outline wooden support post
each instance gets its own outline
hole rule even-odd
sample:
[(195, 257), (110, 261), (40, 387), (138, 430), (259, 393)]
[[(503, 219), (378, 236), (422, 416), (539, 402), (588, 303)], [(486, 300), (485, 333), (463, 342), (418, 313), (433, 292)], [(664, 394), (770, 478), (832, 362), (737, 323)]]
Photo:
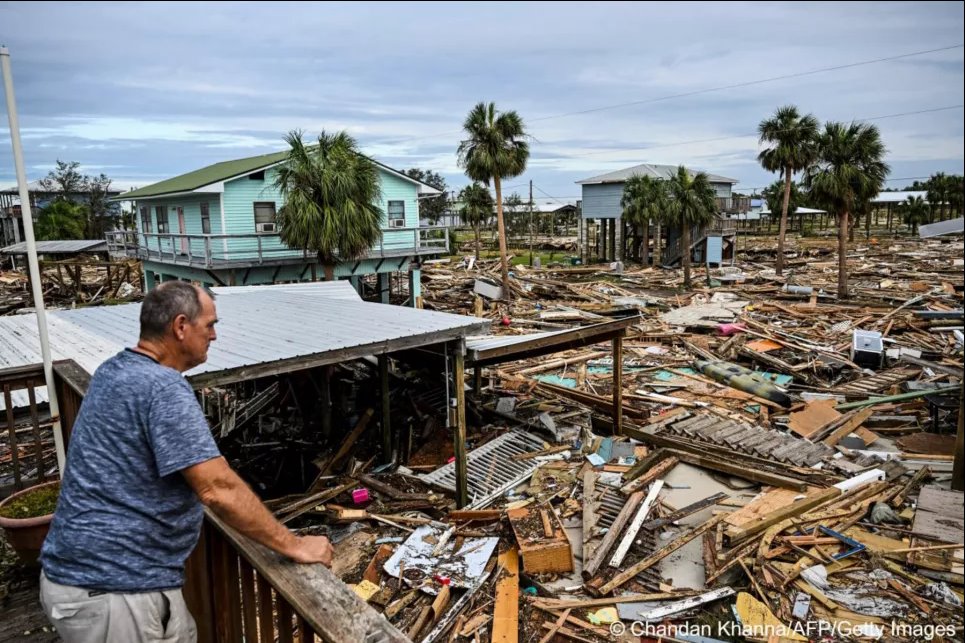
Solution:
[(464, 348), (463, 341), (453, 343), (454, 350), (453, 363), (453, 379), (456, 423), (454, 438), (456, 473), (457, 508), (463, 508), (469, 503), (468, 492), (466, 442), (465, 383), (465, 371)]
[(382, 449), (383, 462), (387, 463), (391, 461), (392, 457), (391, 414), (391, 409), (389, 391), (389, 370), (388, 357), (385, 353), (378, 356), (378, 365), (380, 386)]
[(320, 401), (321, 409), (321, 430), (323, 439), (327, 439), (331, 436), (332, 428), (331, 387), (331, 374), (332, 366), (326, 365), (321, 367), (321, 397)]
[(953, 490), (960, 491), (965, 490), (965, 480), (963, 480), (963, 423), (965, 423), (965, 382), (963, 382), (960, 391), (960, 402), (958, 420), (957, 433), (953, 466), (953, 474), (951, 484)]
[(613, 434), (617, 436), (622, 435), (623, 431), (622, 416), (623, 416), (622, 395), (623, 391), (622, 376), (622, 359), (623, 337), (619, 336), (612, 339), (613, 379), (613, 408), (612, 412), (613, 428)]

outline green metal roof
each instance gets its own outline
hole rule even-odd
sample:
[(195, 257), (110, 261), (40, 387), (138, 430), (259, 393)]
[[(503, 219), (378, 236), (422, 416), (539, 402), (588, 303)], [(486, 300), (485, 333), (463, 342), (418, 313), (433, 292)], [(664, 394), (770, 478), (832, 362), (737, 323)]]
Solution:
[(282, 161), (288, 157), (289, 151), (283, 151), (235, 160), (221, 162), (137, 189), (123, 193), (113, 199), (119, 201), (160, 196), (177, 193), (187, 192), (234, 177), (246, 174)]
[[(290, 151), (283, 151), (263, 155), (221, 162), (140, 188), (122, 193), (109, 200), (114, 201), (125, 201), (144, 198), (156, 197), (193, 191), (199, 188), (228, 179), (244, 175), (286, 160)], [(437, 188), (413, 178), (370, 157), (366, 156), (378, 166), (410, 182), (426, 186), (438, 192)]]

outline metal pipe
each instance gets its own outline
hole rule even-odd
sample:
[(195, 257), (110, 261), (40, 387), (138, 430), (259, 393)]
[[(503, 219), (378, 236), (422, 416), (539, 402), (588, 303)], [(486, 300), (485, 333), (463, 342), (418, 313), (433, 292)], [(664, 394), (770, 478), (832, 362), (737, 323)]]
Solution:
[(38, 326), (45, 380), (48, 396), (50, 414), (52, 418), (55, 448), (59, 472), (63, 475), (65, 464), (65, 454), (59, 410), (59, 406), (54, 382), (41, 279), (36, 247), (28, 189), (23, 160), (23, 154), (18, 122), (10, 63), (9, 50), (4, 46), (0, 46), (0, 65), (2, 69), (15, 167), (21, 203), (21, 217), (23, 221), (31, 286)]

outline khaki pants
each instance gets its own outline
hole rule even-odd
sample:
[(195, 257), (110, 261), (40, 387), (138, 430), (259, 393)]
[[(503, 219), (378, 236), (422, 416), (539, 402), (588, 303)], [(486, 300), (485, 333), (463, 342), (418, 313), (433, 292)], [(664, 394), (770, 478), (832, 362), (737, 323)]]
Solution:
[(41, 584), (40, 599), (46, 615), (65, 643), (196, 643), (197, 637), (195, 622), (188, 610), (180, 589), (140, 593), (99, 593), (80, 588), (58, 584), (51, 581), (41, 572)]

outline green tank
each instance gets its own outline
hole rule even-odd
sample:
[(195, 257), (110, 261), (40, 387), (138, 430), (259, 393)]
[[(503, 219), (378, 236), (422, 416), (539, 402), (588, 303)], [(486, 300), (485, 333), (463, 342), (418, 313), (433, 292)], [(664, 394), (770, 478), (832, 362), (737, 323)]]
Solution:
[(723, 361), (711, 361), (697, 360), (694, 365), (702, 373), (718, 382), (780, 405), (786, 408), (791, 406), (792, 400), (787, 394), (775, 385), (748, 368), (735, 364)]

